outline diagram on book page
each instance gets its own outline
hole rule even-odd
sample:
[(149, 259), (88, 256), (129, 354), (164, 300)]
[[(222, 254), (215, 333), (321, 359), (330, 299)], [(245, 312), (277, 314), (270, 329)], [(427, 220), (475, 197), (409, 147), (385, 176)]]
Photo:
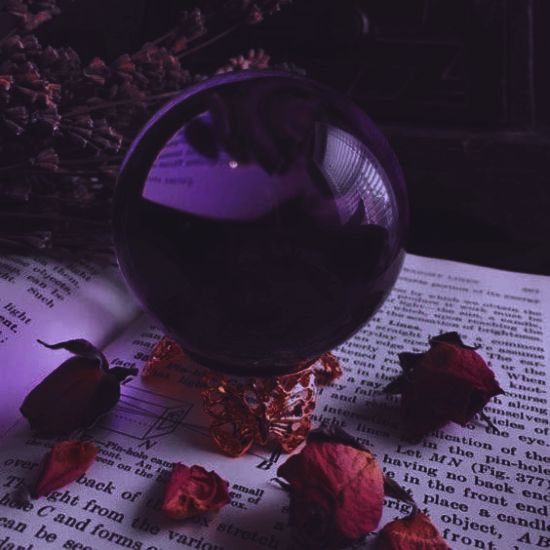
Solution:
[[(202, 419), (203, 413), (196, 410), (199, 405), (193, 402), (160, 393), (145, 387), (134, 385), (123, 385), (120, 401), (112, 411), (98, 422), (94, 429), (95, 437), (99, 440), (103, 438), (108, 439), (115, 435), (120, 442), (120, 437), (128, 438), (133, 446), (150, 449), (155, 446), (160, 440), (169, 436), (177, 436), (177, 431), (192, 432), (210, 442), (210, 436), (207, 416)], [(272, 450), (266, 449), (255, 445), (249, 452), (257, 461), (256, 467), (263, 470), (269, 470), (277, 467), (282, 452), (278, 449)]]
[(192, 403), (159, 394), (144, 388), (130, 387), (123, 387), (121, 397), (118, 406), (97, 425), (97, 429), (114, 433), (134, 439), (142, 441), (173, 434), (179, 426), (184, 425), (186, 418), (193, 407)]

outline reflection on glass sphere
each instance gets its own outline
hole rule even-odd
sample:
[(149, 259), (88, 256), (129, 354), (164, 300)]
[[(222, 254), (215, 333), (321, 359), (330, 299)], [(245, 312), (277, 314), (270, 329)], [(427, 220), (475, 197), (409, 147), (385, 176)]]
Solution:
[(116, 192), (114, 222), (118, 260), (128, 283), (142, 303), (187, 352), (210, 368), (254, 375), (270, 375), (292, 371), (345, 341), (368, 321), (387, 296), (401, 267), (408, 215), (404, 185), (398, 164), (385, 139), (363, 112), (344, 97), (302, 77), (282, 73), (245, 71), (208, 80), (186, 91), (154, 117), (133, 144), (123, 166)]

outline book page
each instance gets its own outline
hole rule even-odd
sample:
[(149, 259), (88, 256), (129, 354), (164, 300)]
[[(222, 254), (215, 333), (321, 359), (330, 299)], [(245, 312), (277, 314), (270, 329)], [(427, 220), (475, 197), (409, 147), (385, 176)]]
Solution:
[[(40, 339), (48, 343), (54, 343), (73, 338), (86, 338), (98, 346), (103, 346), (122, 330), (139, 312), (136, 302), (131, 298), (116, 270), (111, 267), (100, 267), (88, 261), (59, 261), (44, 257), (32, 258), (14, 255), (0, 257), (0, 371), (2, 375), (2, 386), (0, 404), (0, 435), (20, 416), (18, 409), (25, 395), (50, 371), (52, 364), (52, 353), (35, 340)], [(67, 355), (59, 351), (56, 359), (61, 361)]]
[[(452, 549), (526, 549), (550, 548), (548, 420), (550, 278), (511, 273), (409, 255), (394, 291), (374, 319), (354, 337), (336, 350), (345, 374), (331, 386), (320, 389), (314, 420), (316, 425), (339, 425), (374, 451), (385, 472), (411, 492), (421, 509), (427, 511)], [(208, 421), (199, 404), (202, 369), (192, 363), (171, 366), (156, 380), (146, 382), (137, 377), (124, 385), (121, 402), (88, 433), (99, 444), (98, 460), (78, 482), (22, 507), (11, 494), (19, 485), (33, 482), (40, 459), (52, 443), (35, 438), (22, 420), (0, 444), (0, 540), (27, 548), (132, 549), (143, 550), (190, 548), (205, 549), (260, 548), (289, 549), (294, 548), (288, 522), (288, 495), (273, 481), (277, 468), (287, 458), (275, 450), (255, 448), (248, 455), (234, 460), (220, 454), (208, 437)], [(476, 418), (465, 427), (451, 424), (429, 435), (420, 444), (411, 444), (400, 438), (398, 398), (380, 390), (400, 372), (396, 355), (403, 351), (426, 351), (428, 337), (452, 330), (457, 330), (468, 344), (478, 343), (506, 391), (485, 408), (498, 429), (498, 433)], [(218, 514), (179, 522), (165, 518), (159, 509), (168, 474), (174, 461), (214, 469), (229, 482), (232, 502)], [(113, 365), (142, 366), (161, 333), (145, 314), (105, 350)], [(381, 525), (408, 512), (408, 506), (387, 498)], [(372, 548), (375, 533), (368, 536), (360, 548)]]

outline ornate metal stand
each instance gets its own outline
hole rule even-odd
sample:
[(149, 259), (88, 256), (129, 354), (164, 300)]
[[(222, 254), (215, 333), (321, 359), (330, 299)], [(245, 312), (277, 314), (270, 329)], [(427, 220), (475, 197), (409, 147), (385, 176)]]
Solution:
[[(290, 452), (303, 442), (311, 428), (311, 416), (315, 408), (316, 387), (330, 383), (342, 374), (342, 370), (337, 358), (330, 353), (326, 353), (315, 363), (295, 373), (271, 378), (237, 378), (210, 372), (204, 376), (205, 387), (201, 392), (202, 401), (204, 410), (212, 419), (210, 431), (212, 438), (221, 451), (228, 455), (235, 457), (245, 454), (253, 444), (278, 446), (285, 452)], [(143, 377), (151, 376), (155, 371), (169, 364), (184, 360), (185, 354), (179, 345), (169, 338), (163, 337), (155, 347), (143, 371)]]

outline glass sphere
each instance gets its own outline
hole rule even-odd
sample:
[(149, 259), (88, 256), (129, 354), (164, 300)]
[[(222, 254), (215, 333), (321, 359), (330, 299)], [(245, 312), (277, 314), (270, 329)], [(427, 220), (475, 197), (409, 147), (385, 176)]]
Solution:
[(255, 376), (283, 374), (303, 367), (342, 343), (362, 327), (377, 310), (393, 286), (402, 264), (408, 217), (406, 193), (400, 167), (385, 138), (365, 114), (346, 97), (301, 76), (273, 71), (244, 71), (211, 78), (188, 89), (154, 115), (131, 146), (123, 165), (115, 193), (114, 222), (117, 256), (126, 281), (146, 309), (191, 356), (211, 369)]

